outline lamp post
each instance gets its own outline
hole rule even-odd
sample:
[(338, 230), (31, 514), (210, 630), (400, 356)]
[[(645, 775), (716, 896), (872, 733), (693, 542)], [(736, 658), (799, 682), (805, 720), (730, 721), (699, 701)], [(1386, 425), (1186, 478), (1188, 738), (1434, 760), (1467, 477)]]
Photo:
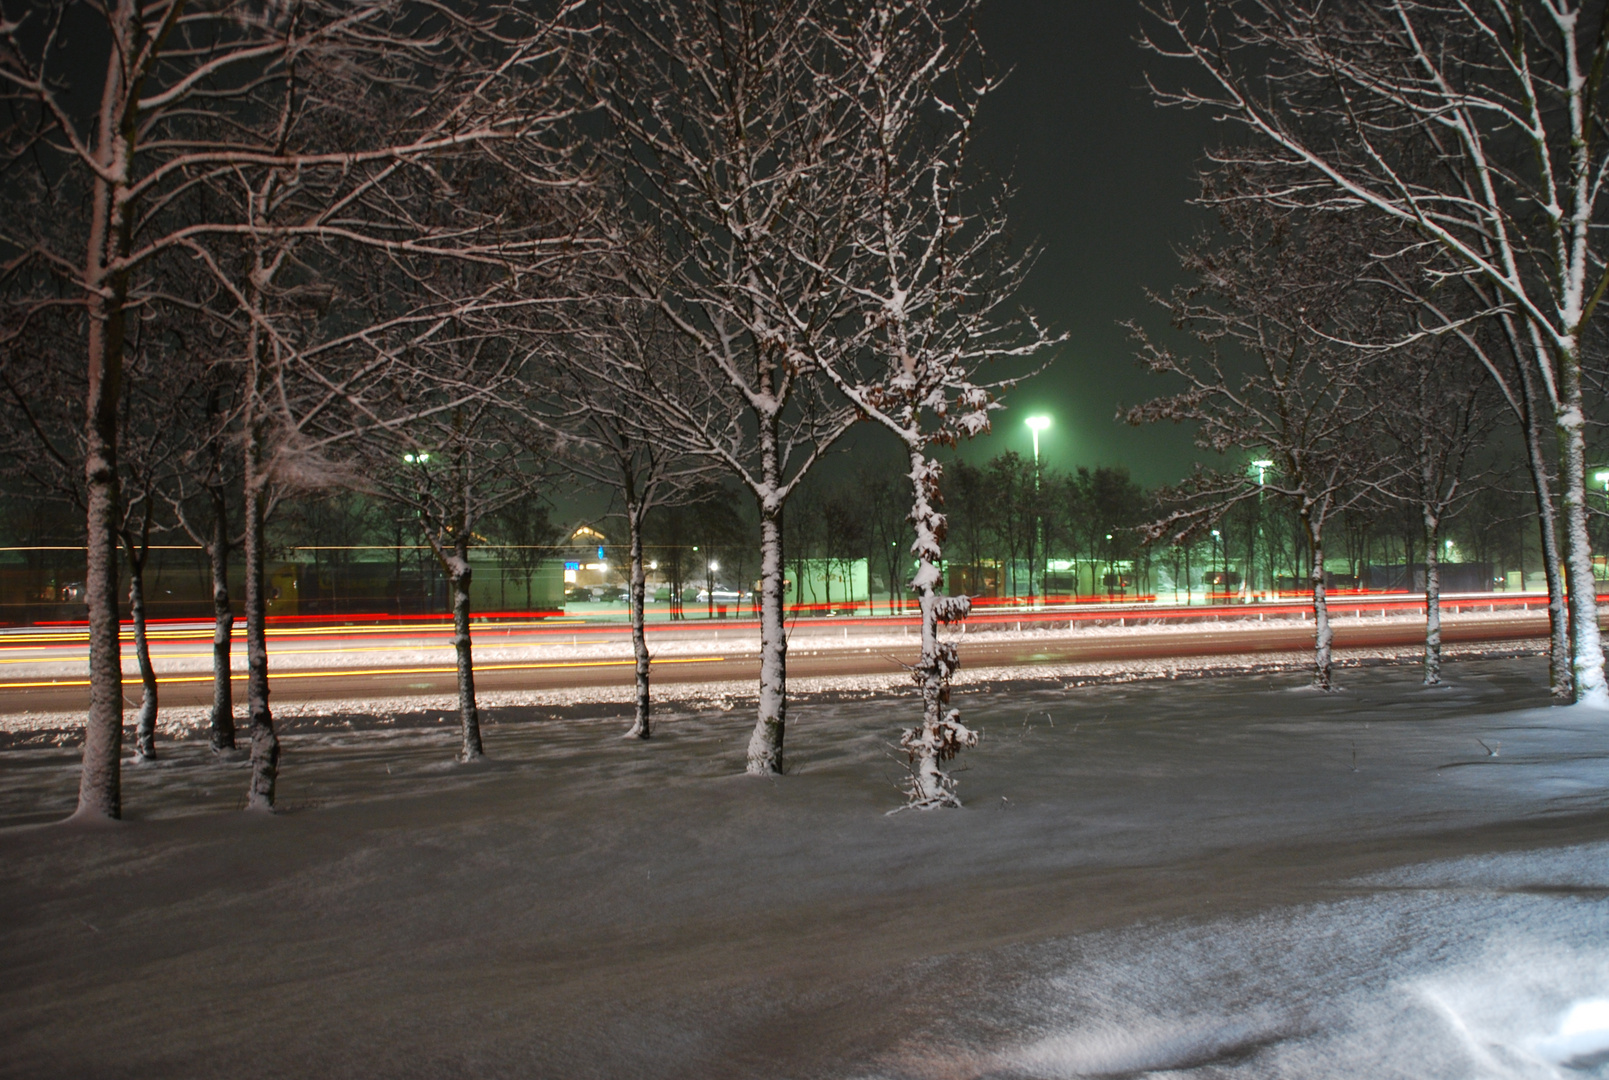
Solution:
[[(1217, 528), (1210, 531), (1213, 538), (1215, 553), (1215, 557), (1222, 549), (1221, 533)], [(1217, 584), (1221, 591), (1225, 586), (1226, 570), (1223, 570), (1223, 576)], [(1220, 562), (1225, 561), (1220, 558)]]
[(1255, 588), (1255, 554), (1262, 527), (1262, 508), (1266, 471), (1274, 466), (1274, 461), (1267, 459), (1259, 459), (1251, 462), (1251, 466), (1257, 470), (1257, 480), (1259, 491), (1257, 503), (1257, 516), (1251, 532), (1246, 578), (1247, 602), (1252, 601)]
[(715, 583), (715, 573), (718, 569), (718, 561), (712, 559), (707, 562), (707, 618), (713, 618), (715, 603), (714, 599)]
[(1106, 542), (1106, 560), (1107, 568), (1106, 577), (1108, 581), (1107, 586), (1108, 600), (1112, 599), (1113, 589), (1117, 586), (1114, 579), (1117, 577), (1115, 569), (1115, 562), (1113, 558), (1112, 547), (1113, 533), (1106, 533), (1104, 538)]
[[(1025, 423), (1032, 433), (1032, 440), (1034, 467), (1034, 490), (1035, 508), (1034, 541), (1035, 549), (1043, 553), (1043, 540), (1042, 517), (1040, 509), (1040, 485), (1039, 434), (1052, 424), (1048, 416), (1039, 415), (1026, 418)], [(1034, 560), (1031, 552), (1029, 562), (1029, 595), (1031, 603), (1034, 596), (1033, 580)], [(1041, 575), (1041, 586), (1043, 586), (1043, 575)]]

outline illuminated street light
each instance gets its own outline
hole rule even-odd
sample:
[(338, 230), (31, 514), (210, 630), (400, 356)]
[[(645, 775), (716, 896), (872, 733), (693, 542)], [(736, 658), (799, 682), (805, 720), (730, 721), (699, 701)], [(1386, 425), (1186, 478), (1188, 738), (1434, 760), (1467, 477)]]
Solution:
[(1051, 427), (1051, 419), (1046, 416), (1032, 416), (1025, 419), (1025, 424), (1032, 432), (1034, 460), (1037, 466), (1039, 455), (1039, 433)]
[(409, 453), (403, 455), (403, 460), (409, 464), (423, 464), (429, 462), (430, 454), (421, 452), (417, 454)]
[[(1034, 466), (1035, 518), (1034, 544), (1043, 558), (1044, 552), (1042, 521), (1039, 511), (1040, 476), (1039, 457), (1039, 436), (1041, 431), (1048, 429), (1051, 425), (1051, 419), (1047, 416), (1040, 415), (1027, 417), (1025, 423), (1032, 433), (1032, 439)], [(1029, 592), (1031, 601), (1034, 594), (1033, 583), (1033, 561), (1030, 557), (1029, 572)], [(1043, 574), (1041, 574), (1041, 585), (1043, 588)]]
[(1210, 531), (1214, 541), (1214, 545), (1221, 553), (1220, 564), (1223, 568), (1223, 576), (1217, 584), (1220, 591), (1226, 590), (1225, 579), (1227, 578), (1226, 559), (1226, 552), (1225, 547), (1222, 543), (1220, 530), (1214, 529)]
[(709, 571), (714, 572), (719, 570), (719, 563), (715, 560), (711, 560), (708, 565)]
[(1264, 485), (1265, 474), (1266, 470), (1272, 468), (1274, 464), (1273, 460), (1263, 459), (1251, 461), (1252, 467), (1256, 468), (1258, 472), (1258, 482), (1260, 487)]

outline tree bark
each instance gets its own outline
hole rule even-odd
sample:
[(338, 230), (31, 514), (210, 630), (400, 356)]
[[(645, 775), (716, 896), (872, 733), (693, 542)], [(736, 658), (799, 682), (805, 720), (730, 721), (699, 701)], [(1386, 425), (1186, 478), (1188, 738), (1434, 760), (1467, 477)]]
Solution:
[(248, 810), (273, 811), (280, 750), (269, 705), (268, 660), (266, 647), (265, 512), (266, 478), (264, 474), (263, 419), (253, 414), (248, 425), (248, 439), (244, 455), (244, 537), (246, 644), (248, 657), (247, 708), (250, 731), (251, 776), (248, 793)]
[(1423, 662), (1423, 684), (1427, 686), (1441, 685), (1441, 647), (1440, 576), (1439, 519), (1426, 508), (1424, 516), (1426, 547), (1426, 629)]
[(139, 26), (136, 5), (125, 0), (109, 14), (116, 43), (108, 61), (97, 132), (97, 157), (105, 172), (94, 180), (84, 282), (88, 323), (85, 446), (86, 543), (85, 586), (88, 624), (90, 693), (76, 818), (119, 818), (121, 814), (120, 765), (122, 739), (122, 678), (118, 619), (117, 556), (120, 494), (117, 453), (117, 423), (123, 359), (128, 273), (121, 264), (129, 249), (130, 229), (127, 184), (134, 147), (136, 110), (128, 107), (129, 88), (123, 62), (131, 52)]
[(919, 448), (910, 451), (913, 504), (911, 519), (917, 531), (912, 551), (917, 557), (917, 569), (910, 586), (917, 595), (922, 621), (920, 658), (913, 675), (922, 692), (923, 714), (920, 725), (905, 732), (900, 743), (908, 753), (911, 772), (910, 805), (924, 809), (960, 805), (953, 780), (943, 772), (943, 763), (955, 757), (963, 747), (975, 746), (979, 736), (959, 723), (959, 711), (949, 707), (949, 680), (960, 664), (955, 645), (938, 640), (938, 626), (964, 619), (970, 610), (970, 598), (943, 596), (938, 589), (942, 577), (937, 564), (945, 521), (935, 506), (939, 465), (928, 460)]
[(760, 500), (761, 554), (761, 663), (759, 716), (748, 746), (746, 772), (751, 775), (768, 775), (782, 772), (786, 701), (786, 661), (787, 645), (784, 614), (783, 544), (781, 510), (774, 494)]
[(467, 763), (484, 758), (475, 693), (470, 624), (470, 590), (472, 570), (468, 560), (468, 530), (460, 530), (455, 539), (455, 546), (451, 558), (445, 561), (453, 593), (454, 640), (462, 740), (459, 761)]
[(126, 534), (123, 538), (130, 572), (130, 610), (136, 656), (142, 684), (142, 699), (135, 726), (135, 759), (139, 764), (156, 760), (155, 730), (158, 713), (158, 690), (148, 644), (143, 575), (149, 549), (144, 543), (138, 544)]
[[(1556, 702), (1569, 702), (1573, 696), (1568, 627), (1557, 533), (1557, 521), (1551, 488), (1550, 472), (1542, 447), (1541, 428), (1534, 382), (1529, 365), (1521, 357), (1517, 340), (1510, 334), (1510, 349), (1520, 381), (1523, 411), (1521, 417), (1526, 447), (1526, 464), (1531, 477), (1538, 515), (1539, 541), (1547, 590), (1550, 628), (1550, 692)], [(1522, 558), (1521, 571), (1523, 588), (1524, 571)]]
[(1560, 376), (1562, 404), (1556, 420), (1560, 445), (1560, 467), (1564, 485), (1562, 507), (1568, 542), (1565, 570), (1570, 614), (1569, 619), (1573, 692), (1575, 702), (1609, 707), (1609, 685), (1605, 681), (1604, 659), (1596, 602), (1596, 583), (1593, 575), (1585, 484), (1586, 459), (1585, 428), (1579, 360), (1573, 352), (1561, 355)]
[(646, 581), (643, 553), (643, 512), (641, 508), (628, 502), (627, 509), (630, 552), (630, 616), (633, 650), (635, 659), (636, 707), (634, 722), (626, 736), (642, 739), (651, 738), (650, 659), (645, 636), (645, 593)]
[(1310, 552), (1310, 579), (1312, 586), (1312, 601), (1315, 618), (1315, 658), (1312, 685), (1317, 689), (1328, 692), (1332, 689), (1332, 653), (1333, 631), (1329, 619), (1324, 574), (1324, 559), (1321, 532), (1308, 513), (1303, 512)]
[(232, 711), (231, 656), (233, 613), (228, 588), (228, 559), (230, 547), (226, 499), (222, 488), (209, 489), (213, 516), (211, 541), (208, 548), (212, 584), (214, 616), (213, 659), (213, 700), (210, 717), (210, 742), (213, 752), (220, 753), (236, 749), (236, 734)]

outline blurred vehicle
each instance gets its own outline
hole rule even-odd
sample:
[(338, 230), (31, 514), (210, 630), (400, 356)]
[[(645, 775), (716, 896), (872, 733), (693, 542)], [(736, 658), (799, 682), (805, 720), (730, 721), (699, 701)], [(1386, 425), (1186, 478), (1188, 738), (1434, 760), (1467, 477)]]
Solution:
[(712, 593), (707, 589), (698, 589), (695, 599), (699, 602), (707, 603), (712, 601), (718, 603), (736, 603), (748, 598), (752, 595), (741, 591), (722, 587), (717, 587)]

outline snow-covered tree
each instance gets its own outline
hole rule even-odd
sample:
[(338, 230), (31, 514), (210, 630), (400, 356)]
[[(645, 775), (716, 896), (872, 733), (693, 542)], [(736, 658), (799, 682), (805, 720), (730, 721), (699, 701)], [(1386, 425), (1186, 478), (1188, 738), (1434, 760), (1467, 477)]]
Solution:
[[(1449, 273), (1479, 297), (1474, 306), (1503, 321), (1530, 395), (1524, 404), (1537, 435), (1551, 426), (1556, 441), (1575, 700), (1609, 704), (1587, 525), (1586, 483), (1588, 406), (1583, 383), (1583, 339), (1609, 283), (1604, 220), (1609, 204), (1609, 140), (1602, 139), (1609, 40), (1603, 6), (1574, 0), (1389, 0), (1371, 4), (1335, 4), (1314, 0), (1216, 0), (1188, 6), (1162, 0), (1149, 8), (1156, 24), (1146, 42), (1156, 53), (1185, 62), (1200, 80), (1158, 93), (1162, 102), (1206, 109), (1247, 135), (1211, 155), (1256, 179), (1236, 196), (1346, 217), (1371, 217), (1410, 231), (1446, 261)], [(1540, 488), (1549, 470), (1531, 467), (1545, 518), (1552, 501)]]
[(669, 397), (702, 412), (698, 394), (709, 384), (694, 372), (687, 338), (669, 326), (659, 306), (601, 290), (568, 313), (568, 331), (554, 336), (527, 367), (527, 381), (520, 399), (522, 409), (552, 435), (565, 470), (610, 492), (626, 527), (630, 620), (636, 679), (636, 709), (628, 737), (647, 739), (652, 735), (649, 652), (645, 628), (647, 523), (651, 514), (668, 505), (685, 505), (722, 467), (706, 455), (678, 454), (675, 443), (658, 437), (654, 411), (642, 408), (643, 401)]
[(1439, 338), (1417, 341), (1408, 356), (1385, 355), (1374, 374), (1381, 432), (1388, 444), (1384, 451), (1397, 458), (1393, 482), (1383, 486), (1384, 493), (1416, 511), (1422, 529), (1425, 555), (1426, 627), (1422, 678), (1427, 687), (1441, 683), (1440, 566), (1445, 526), (1476, 491), (1470, 474), (1491, 433), (1491, 385), (1456, 339)]
[(1182, 253), (1181, 263), (1196, 281), (1155, 300), (1167, 310), (1173, 327), (1192, 338), (1196, 351), (1179, 351), (1134, 328), (1141, 362), (1149, 371), (1183, 386), (1127, 411), (1129, 424), (1169, 421), (1194, 425), (1197, 446), (1221, 453), (1236, 451), (1275, 462), (1271, 470), (1199, 469), (1174, 493), (1178, 506), (1146, 529), (1150, 537), (1176, 543), (1193, 539), (1241, 503), (1277, 495), (1294, 505), (1311, 558), (1310, 581), (1315, 622), (1314, 687), (1330, 690), (1332, 630), (1326, 601), (1325, 531), (1332, 518), (1375, 494), (1377, 481), (1377, 407), (1368, 376), (1374, 354), (1335, 340), (1339, 336), (1361, 337), (1359, 317), (1381, 310), (1380, 291), (1365, 277), (1369, 253), (1343, 219), (1291, 215), (1253, 202), (1229, 205), (1221, 213), (1224, 243), (1204, 242)]
[[(0, 92), (9, 110), (0, 131), (0, 161), (15, 201), (37, 212), (8, 215), (0, 231), (0, 260), (7, 266), (8, 333), (25, 334), (32, 316), (67, 305), (83, 313), (82, 347), (87, 358), (85, 468), (91, 691), (78, 810), (86, 816), (120, 815), (121, 678), (114, 562), (119, 501), (116, 424), (129, 328), (164, 297), (163, 265), (175, 259), (198, 259), (214, 276), (245, 328), (241, 350), (246, 592), (254, 769), (250, 805), (271, 806), (277, 746), (267, 705), (266, 648), (261, 637), (263, 500), (273, 467), (288, 472), (291, 441), (269, 442), (286, 431), (278, 378), (303, 344), (274, 321), (291, 308), (300, 319), (319, 283), (300, 260), (318, 245), (360, 244), (405, 258), (453, 255), (494, 242), (442, 217), (398, 219), (389, 189), (446, 158), (497, 142), (517, 161), (558, 114), (548, 77), (565, 43), (517, 5), (483, 4), (467, 15), (442, 5), (309, 0), (294, 5), (123, 1), (109, 4), (39, 0), (10, 7), (0, 31)], [(517, 260), (526, 246), (506, 235), (497, 240), (499, 261)]]
[(970, 598), (943, 594), (940, 566), (946, 530), (940, 491), (942, 467), (933, 452), (987, 431), (1003, 378), (988, 379), (983, 371), (991, 362), (1032, 357), (1055, 342), (1031, 317), (1013, 306), (1032, 254), (1010, 252), (1006, 205), (1009, 192), (979, 172), (971, 151), (978, 109), (996, 85), (974, 34), (975, 1), (868, 0), (847, 5), (844, 19), (827, 24), (845, 79), (829, 91), (850, 112), (855, 142), (841, 148), (843, 198), (815, 211), (817, 233), (848, 232), (846, 255), (824, 261), (808, 246), (794, 251), (801, 265), (817, 266), (854, 300), (856, 351), (807, 353), (860, 414), (898, 439), (908, 467), (916, 570), (910, 582), (922, 615), (922, 652), (913, 674), (923, 698), (921, 720), (901, 736), (911, 767), (910, 805), (922, 807), (958, 806), (954, 782), (942, 766), (978, 739), (949, 704), (949, 679), (960, 664), (956, 646), (938, 636), (940, 627), (966, 618)]
[(836, 352), (849, 299), (821, 264), (840, 259), (846, 249), (845, 221), (819, 233), (846, 162), (839, 148), (857, 121), (825, 85), (841, 75), (822, 28), (842, 11), (827, 0), (703, 0), (667, 5), (644, 0), (606, 0), (593, 75), (611, 124), (610, 155), (623, 180), (624, 235), (656, 237), (653, 259), (622, 263), (624, 290), (657, 307), (668, 326), (684, 338), (700, 386), (688, 400), (667, 392), (638, 402), (664, 447), (719, 462), (755, 498), (760, 528), (761, 675), (757, 722), (747, 750), (747, 772), (761, 776), (782, 771), (786, 712), (786, 635), (784, 622), (783, 511), (801, 481), (856, 418), (822, 379), (816, 358)]

